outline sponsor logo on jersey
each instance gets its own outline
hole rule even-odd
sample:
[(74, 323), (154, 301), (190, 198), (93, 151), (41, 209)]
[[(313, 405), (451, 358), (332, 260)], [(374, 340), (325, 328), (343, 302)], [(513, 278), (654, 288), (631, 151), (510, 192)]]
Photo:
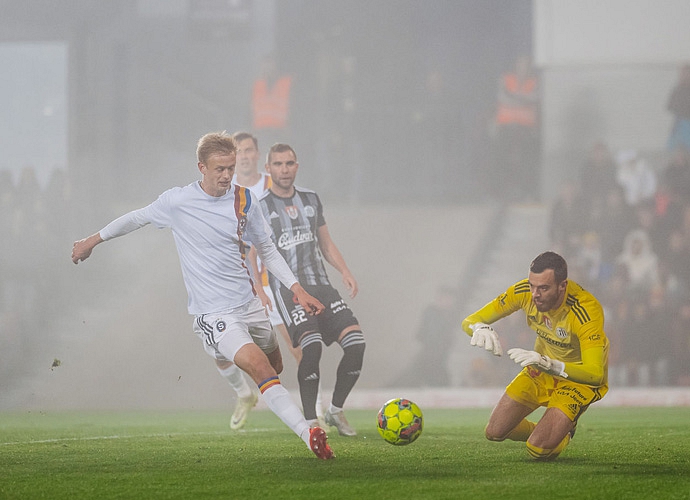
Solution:
[(562, 327), (558, 327), (556, 330), (556, 336), (562, 339), (565, 339), (568, 335), (567, 331), (563, 328)]
[(300, 231), (296, 231), (294, 234), (282, 233), (278, 240), (277, 244), (278, 248), (282, 250), (286, 250), (294, 247), (301, 244), (306, 243), (312, 242), (314, 239), (313, 233), (309, 232), (303, 233)]
[(543, 319), (544, 323), (547, 328), (552, 329), (552, 324), (550, 318), (546, 316), (544, 316)]
[(290, 218), (294, 220), (298, 218), (299, 214), (297, 207), (293, 205), (294, 206), (289, 206), (285, 207), (285, 210), (287, 214)]
[(270, 219), (273, 219), (281, 217), (274, 211), (272, 211), (269, 216)]
[(315, 213), (314, 207), (310, 205), (308, 205), (304, 207), (305, 215), (308, 217), (314, 217)]

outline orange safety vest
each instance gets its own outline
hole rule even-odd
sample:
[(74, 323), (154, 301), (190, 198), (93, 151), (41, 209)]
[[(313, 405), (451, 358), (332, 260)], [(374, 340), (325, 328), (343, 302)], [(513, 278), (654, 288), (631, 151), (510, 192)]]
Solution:
[(285, 128), (288, 119), (289, 103), (289, 95), (291, 83), (291, 76), (281, 76), (273, 85), (269, 90), (268, 83), (265, 79), (259, 79), (254, 83), (252, 95), (253, 127), (255, 130), (266, 129), (278, 129)]
[(512, 95), (517, 98), (524, 97), (528, 97), (534, 95), (536, 91), (537, 79), (533, 77), (520, 81), (515, 73), (508, 73), (503, 75), (503, 90), (509, 99), (499, 100), (496, 121), (498, 125), (515, 124), (526, 126), (535, 126), (537, 121), (537, 115), (536, 104), (525, 103), (522, 99), (511, 99)]

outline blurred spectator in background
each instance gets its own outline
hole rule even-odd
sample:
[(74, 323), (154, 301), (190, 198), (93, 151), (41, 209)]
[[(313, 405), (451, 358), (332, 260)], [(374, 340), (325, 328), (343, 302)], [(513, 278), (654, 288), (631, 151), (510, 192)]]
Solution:
[(513, 201), (537, 200), (539, 193), (539, 102), (538, 81), (528, 56), (521, 55), (516, 59), (515, 68), (501, 76), (498, 92), (493, 150), (494, 156), (492, 168), (493, 185), (496, 189), (496, 195), (504, 199), (508, 197)]
[(623, 249), (616, 260), (617, 264), (623, 267), (626, 273), (628, 282), (628, 291), (636, 292), (642, 294), (648, 293), (655, 285), (659, 284), (659, 278), (658, 257), (652, 250), (651, 244), (647, 232), (641, 229), (633, 229), (626, 237), (623, 245)]
[(568, 261), (575, 256), (580, 248), (582, 236), (587, 227), (587, 217), (583, 216), (587, 211), (583, 205), (578, 183), (574, 181), (566, 181), (563, 185), (558, 196), (554, 201), (550, 210), (549, 235), (551, 243), (553, 249)]
[(680, 146), (690, 149), (690, 64), (686, 64), (680, 68), (677, 82), (670, 95), (667, 104), (667, 110), (672, 113), (674, 120), (667, 144), (667, 148), (670, 152)]
[(457, 314), (456, 291), (448, 286), (441, 286), (436, 290), (433, 301), (423, 311), (416, 335), (419, 345), (416, 356), (410, 367), (406, 369), (393, 381), (393, 385), (400, 385), (412, 387), (440, 387), (450, 385), (451, 381), (448, 364), (448, 358), (451, 353), (451, 348), (457, 337), (457, 331), (459, 323)]
[(597, 202), (590, 205), (591, 215), (590, 223), (592, 229), (599, 235), (601, 255), (600, 277), (605, 281), (613, 275), (616, 258), (622, 249), (625, 237), (636, 225), (635, 215), (628, 207), (625, 201), (623, 190), (619, 185), (613, 185), (605, 194), (604, 203)]
[(616, 165), (608, 146), (602, 141), (595, 143), (589, 152), (580, 174), (580, 186), (582, 198), (585, 205), (590, 205), (600, 203), (606, 200), (608, 192), (617, 184), (616, 177)]
[(252, 114), (252, 127), (255, 134), (261, 136), (269, 146), (277, 142), (289, 142), (290, 97), (291, 93), (292, 77), (286, 74), (280, 74), (275, 59), (273, 55), (266, 55), (263, 60), (260, 74), (253, 84), (251, 104)]
[(617, 166), (616, 177), (617, 183), (623, 187), (625, 196), (626, 203), (630, 206), (634, 206), (653, 197), (657, 188), (657, 181), (655, 172), (644, 159), (639, 156), (637, 150), (620, 150), (616, 157)]
[(650, 321), (649, 307), (645, 293), (633, 293), (628, 295), (619, 308), (620, 356), (620, 362), (614, 371), (618, 384), (626, 386), (630, 385), (649, 386), (651, 382), (651, 364), (653, 360), (652, 350), (654, 342), (661, 341), (656, 335), (657, 331), (654, 325)]

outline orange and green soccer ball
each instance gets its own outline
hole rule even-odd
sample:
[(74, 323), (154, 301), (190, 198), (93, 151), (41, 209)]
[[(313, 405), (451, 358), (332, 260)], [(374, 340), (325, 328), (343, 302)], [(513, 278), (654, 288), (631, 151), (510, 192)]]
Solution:
[(423, 428), (423, 417), (422, 412), (418, 406), (413, 402), (407, 399), (401, 398), (396, 398), (385, 403), (378, 413), (377, 426), (380, 434), (384, 440), (393, 445), (406, 445), (413, 442), (421, 435)]

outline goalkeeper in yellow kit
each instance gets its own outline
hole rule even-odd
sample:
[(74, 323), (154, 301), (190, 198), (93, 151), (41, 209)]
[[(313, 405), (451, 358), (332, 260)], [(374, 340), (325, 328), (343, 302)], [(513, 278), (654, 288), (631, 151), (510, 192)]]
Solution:
[[(508, 356), (524, 368), (506, 388), (505, 392), (492, 412), (485, 430), (486, 438), (493, 441), (513, 440), (525, 441), (529, 455), (538, 460), (553, 460), (565, 449), (575, 431), (578, 418), (590, 405), (603, 397), (608, 389), (607, 375), (609, 342), (604, 331), (604, 317), (602, 307), (596, 298), (576, 283), (567, 279), (567, 264), (561, 256), (553, 252), (544, 252), (535, 258), (530, 265), (528, 278), (513, 285), (504, 293), (465, 319), (462, 324), (463, 330), (472, 337), (471, 345), (485, 348), (497, 356), (502, 356), (502, 348), (498, 336), (490, 324), (521, 309), (525, 312), (528, 325), (537, 335), (533, 351), (516, 348), (508, 349)], [(547, 408), (537, 424), (525, 418), (541, 405)]]

